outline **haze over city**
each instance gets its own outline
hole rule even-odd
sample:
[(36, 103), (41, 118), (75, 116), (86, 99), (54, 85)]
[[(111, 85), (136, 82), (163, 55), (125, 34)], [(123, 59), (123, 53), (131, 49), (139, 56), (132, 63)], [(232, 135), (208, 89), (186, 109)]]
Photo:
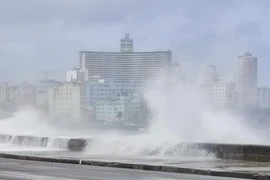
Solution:
[[(45, 76), (39, 71), (50, 70), (67, 70), (78, 66), (78, 50), (119, 51), (119, 39), (128, 31), (134, 40), (134, 51), (173, 50), (173, 61), (185, 62), (194, 68), (202, 64), (215, 63), (226, 79), (231, 79), (231, 73), (227, 75), (234, 65), (238, 56), (247, 50), (259, 58), (259, 85), (268, 87), (270, 83), (267, 79), (270, 75), (268, 69), (270, 55), (268, 49), (269, 33), (269, 24), (267, 20), (270, 4), (267, 0), (254, 1), (250, 0), (241, 0), (237, 1), (229, 0), (221, 1), (207, 0), (203, 1), (187, 0), (171, 0), (167, 1), (155, 0), (124, 1), (120, 0), (83, 0), (31, 1), (24, 2), (8, 1), (1, 3), (0, 44), (0, 56), (1, 60), (0, 73), (1, 81), (19, 82), (24, 81), (35, 81)], [(50, 77), (64, 79), (64, 73), (53, 73)], [(14, 12), (8, 11), (11, 6)]]

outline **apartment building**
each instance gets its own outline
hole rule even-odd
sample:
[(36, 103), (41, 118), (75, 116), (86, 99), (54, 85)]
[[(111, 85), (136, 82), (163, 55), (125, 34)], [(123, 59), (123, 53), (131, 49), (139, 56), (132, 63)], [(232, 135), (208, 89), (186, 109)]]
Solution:
[(80, 57), (79, 61), (80, 69), (88, 69), (88, 77), (95, 76), (101, 76), (99, 77), (106, 80), (129, 81), (135, 81), (141, 83), (148, 81), (166, 73), (166, 72), (170, 71), (172, 58), (172, 52), (168, 50), (168, 51), (139, 52), (133, 52), (133, 40), (126, 34), (125, 38), (121, 40), (120, 52), (103, 52), (87, 51), (83, 51), (79, 52)]
[(81, 103), (82, 94), (82, 84), (77, 82), (66, 82), (54, 87), (49, 88), (48, 99), (48, 106), (50, 117), (54, 119), (68, 119), (74, 121), (80, 121), (82, 117), (82, 112), (84, 107), (83, 107)]
[(120, 93), (122, 94), (118, 94), (113, 98), (109, 100), (100, 101), (96, 103), (96, 121), (109, 122), (131, 122), (135, 123), (139, 118), (139, 107), (140, 105), (138, 100), (134, 94), (126, 93)]
[(35, 103), (35, 86), (32, 85), (27, 83), (23, 83), (23, 84), (16, 86), (10, 86), (9, 89), (9, 98), (10, 102), (11, 102), (16, 105), (34, 105)]
[(103, 80), (99, 80), (94, 82), (85, 82), (85, 107), (94, 106), (96, 102), (100, 101), (109, 100), (115, 96), (117, 94), (126, 92), (127, 93), (138, 93), (141, 91), (142, 85), (139, 83), (128, 81), (125, 82), (121, 81), (107, 81)]
[(270, 89), (265, 87), (262, 87), (258, 88), (258, 104), (259, 108), (264, 109), (270, 109)]
[(237, 107), (237, 97), (234, 83), (226, 83), (216, 82), (214, 83), (206, 83), (202, 84), (202, 91), (206, 96), (208, 101), (212, 107), (219, 109), (232, 109)]
[(1, 84), (0, 87), (0, 102), (5, 102), (9, 101), (9, 97), (10, 89), (8, 83), (4, 82), (6, 83)]

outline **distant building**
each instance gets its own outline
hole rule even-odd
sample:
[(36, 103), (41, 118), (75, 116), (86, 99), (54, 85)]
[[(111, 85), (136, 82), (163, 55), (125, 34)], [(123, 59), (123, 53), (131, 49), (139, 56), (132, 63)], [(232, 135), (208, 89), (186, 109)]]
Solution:
[(205, 95), (207, 95), (208, 100), (212, 107), (219, 109), (233, 109), (237, 107), (237, 98), (235, 88), (235, 84), (233, 83), (222, 83), (219, 82), (215, 83), (206, 83), (202, 84), (202, 90)]
[(106, 80), (129, 81), (135, 81), (141, 83), (143, 83), (167, 72), (170, 71), (172, 58), (172, 52), (170, 51), (139, 52), (133, 52), (133, 40), (129, 38), (129, 34), (126, 34), (125, 38), (121, 40), (121, 48), (120, 52), (106, 52), (84, 51), (80, 51), (80, 59), (79, 64), (81, 69), (88, 69), (88, 77), (97, 76), (101, 76), (99, 77)]
[(48, 100), (49, 96), (48, 91), (49, 93), (49, 88), (60, 85), (62, 83), (54, 80), (42, 80), (37, 84), (35, 86), (35, 90), (36, 88), (35, 95), (35, 103), (37, 107), (47, 111), (48, 109)]
[(212, 64), (211, 64), (207, 66), (203, 75), (202, 78), (201, 82), (204, 83), (216, 83), (220, 81), (216, 66)]
[(100, 101), (109, 100), (117, 94), (122, 93), (138, 93), (140, 92), (142, 87), (141, 84), (132, 82), (111, 81), (97, 80), (99, 81), (91, 82), (85, 82), (85, 106), (88, 107), (92, 107), (96, 104), (95, 103)]
[(203, 94), (206, 95), (207, 99), (211, 106), (217, 109), (233, 109), (237, 107), (237, 100), (236, 87), (234, 83), (228, 83), (220, 82), (219, 74), (218, 74), (216, 66), (212, 64), (211, 64), (206, 67), (206, 68), (202, 77), (201, 82), (200, 81)]
[(182, 68), (182, 65), (178, 63), (174, 63), (173, 65), (172, 63), (171, 72), (171, 78), (174, 79), (179, 82), (182, 82), (186, 80), (186, 78)]
[(116, 122), (114, 121), (123, 122), (130, 122), (135, 124), (139, 117), (139, 107), (140, 105), (138, 99), (134, 98), (131, 94), (127, 93), (122, 93), (121, 95), (119, 94), (117, 95), (113, 98), (109, 100), (101, 101), (96, 103), (96, 121), (109, 122)]
[(66, 82), (71, 82), (78, 79), (77, 70), (69, 70), (71, 71), (67, 71), (66, 74)]
[(15, 86), (10, 86), (9, 91), (9, 99), (13, 104), (18, 105), (34, 105), (35, 103), (35, 87), (33, 85), (26, 83), (21, 84), (23, 85)]
[(259, 108), (264, 109), (270, 109), (270, 90), (269, 88), (265, 88), (261, 87), (259, 88), (258, 89), (258, 104)]
[(66, 82), (79, 81), (88, 81), (89, 79), (88, 74), (88, 70), (86, 69), (73, 69), (75, 70), (67, 71), (66, 76)]
[(238, 86), (239, 102), (239, 106), (240, 108), (251, 107), (256, 107), (257, 105), (257, 72), (257, 57), (253, 57), (249, 52), (247, 52), (243, 54), (244, 55), (238, 57)]
[(10, 89), (8, 83), (4, 83), (0, 85), (0, 102), (5, 102), (9, 101), (9, 97)]
[(55, 87), (51, 87), (49, 90), (48, 106), (50, 117), (56, 119), (70, 119), (74, 121), (80, 121), (82, 117), (82, 112), (84, 108), (82, 104), (81, 103), (82, 91), (82, 87), (81, 83), (75, 82), (66, 82)]
[[(90, 82), (84, 82), (84, 95), (82, 99), (82, 103), (84, 104), (85, 108), (86, 109), (90, 111), (92, 116), (91, 115), (90, 120), (96, 120), (96, 104), (102, 102), (107, 102), (115, 98), (117, 95), (125, 93), (132, 94), (140, 94), (142, 89), (141, 90), (142, 86), (140, 83), (116, 81), (106, 81), (102, 79), (101, 79)], [(140, 114), (140, 120), (145, 119), (143, 116), (144, 114), (142, 111)], [(146, 109), (141, 109), (144, 110)]]

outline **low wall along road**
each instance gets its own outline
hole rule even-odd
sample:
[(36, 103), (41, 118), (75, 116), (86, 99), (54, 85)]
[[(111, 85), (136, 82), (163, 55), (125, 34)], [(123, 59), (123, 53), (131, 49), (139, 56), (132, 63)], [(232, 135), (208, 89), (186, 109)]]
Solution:
[[(210, 154), (213, 154), (216, 158), (225, 159), (230, 159), (251, 161), (270, 162), (270, 146), (258, 145), (252, 145), (230, 144), (225, 144), (203, 143), (181, 143), (175, 148), (181, 148), (182, 145), (184, 148), (194, 150), (203, 150)], [(50, 147), (55, 146), (59, 147), (73, 151), (83, 151), (87, 145), (90, 145), (91, 139), (81, 138), (58, 138), (40, 137), (20, 135), (14, 135), (16, 136), (0, 134), (0, 143), (8, 143), (18, 145), (41, 147)]]
[[(177, 167), (165, 165), (155, 165), (119, 162), (110, 162), (87, 160), (82, 159), (62, 158), (57, 158), (34, 156), (13, 154), (7, 153), (0, 153), (0, 158), (6, 158), (23, 160), (40, 161), (48, 162), (61, 163), (84, 165), (99, 166), (121, 168), (135, 169), (144, 170), (155, 171), (170, 172), (192, 174), (205, 175), (216, 176), (231, 177), (251, 179), (270, 179), (269, 174), (260, 174), (252, 172), (237, 172), (220, 170), (220, 171), (208, 169), (201, 169), (182, 167)], [(193, 149), (206, 151), (208, 153), (215, 156), (220, 159), (230, 159), (252, 161), (270, 162), (270, 146), (256, 145), (223, 144), (205, 143), (180, 143), (174, 148), (180, 148), (182, 147), (192, 151)], [(0, 143), (9, 143), (20, 146), (26, 146), (24, 145), (39, 147), (49, 147), (55, 143), (64, 142), (60, 147), (67, 149), (71, 151), (83, 151), (87, 145), (91, 147), (91, 139), (79, 138), (59, 138), (39, 137), (18, 135), (14, 136), (8, 135), (0, 135)]]
[(270, 160), (270, 146), (258, 145), (250, 145), (230, 144), (211, 144), (203, 143), (199, 144), (191, 145), (198, 148), (203, 149), (210, 153), (213, 153), (217, 158), (224, 159), (244, 160), (249, 161), (269, 162)]
[(57, 137), (53, 138), (49, 137), (40, 137), (24, 135), (10, 135), (0, 134), (0, 143), (4, 144), (6, 143), (14, 145), (32, 147), (45, 147), (67, 149), (74, 151), (82, 151), (88, 144), (91, 140), (92, 139), (80, 138), (65, 138)]

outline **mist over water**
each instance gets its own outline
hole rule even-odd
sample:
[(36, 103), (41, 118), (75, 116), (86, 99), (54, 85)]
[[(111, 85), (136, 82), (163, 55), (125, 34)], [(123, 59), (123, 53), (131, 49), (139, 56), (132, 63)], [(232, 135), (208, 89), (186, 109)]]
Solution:
[[(42, 137), (51, 137), (50, 146), (43, 148), (56, 148), (64, 149), (67, 142), (65, 138), (78, 137), (93, 139), (86, 149), (86, 154), (133, 156), (157, 156), (161, 157), (178, 156), (199, 156), (207, 154), (198, 150), (191, 150), (183, 146), (179, 146), (179, 143), (188, 142), (232, 143), (249, 144), (268, 144), (269, 142), (266, 137), (250, 128), (247, 123), (243, 121), (238, 117), (231, 115), (225, 111), (221, 111), (215, 112), (208, 104), (206, 98), (202, 95), (198, 84), (180, 82), (165, 77), (158, 80), (154, 81), (145, 87), (144, 96), (153, 114), (150, 127), (145, 132), (130, 133), (111, 131), (99, 131), (88, 128), (77, 127), (73, 126), (71, 122), (66, 122), (65, 125), (60, 123), (53, 123), (46, 118), (43, 114), (36, 110), (30, 109), (21, 110), (15, 113), (13, 117), (0, 121), (0, 134), (17, 135), (28, 135)], [(34, 144), (25, 140), (24, 147), (41, 147), (38, 143)], [(7, 142), (12, 144), (13, 142)]]
[(263, 136), (260, 132), (256, 131), (250, 127), (248, 123), (235, 115), (231, 114), (227, 111), (215, 111), (208, 102), (206, 97), (201, 93), (199, 84), (194, 83), (178, 82), (173, 79), (169, 80), (166, 78), (161, 78), (156, 82), (152, 83), (146, 90), (145, 97), (154, 115), (151, 126), (149, 130), (152, 135), (154, 134), (164, 141), (175, 142), (200, 142), (223, 143), (255, 144), (268, 144), (269, 142), (268, 138)]
[(85, 135), (83, 131), (79, 129), (73, 128), (75, 129), (68, 128), (70, 129), (66, 128), (69, 127), (68, 125), (60, 127), (61, 124), (54, 123), (50, 121), (49, 120), (46, 116), (36, 109), (30, 108), (26, 108), (18, 111), (14, 113), (12, 117), (0, 121), (0, 133), (12, 135), (14, 134), (17, 135), (22, 135), (45, 136), (49, 137), (58, 136), (72, 136), (76, 137), (77, 136), (81, 136)]

